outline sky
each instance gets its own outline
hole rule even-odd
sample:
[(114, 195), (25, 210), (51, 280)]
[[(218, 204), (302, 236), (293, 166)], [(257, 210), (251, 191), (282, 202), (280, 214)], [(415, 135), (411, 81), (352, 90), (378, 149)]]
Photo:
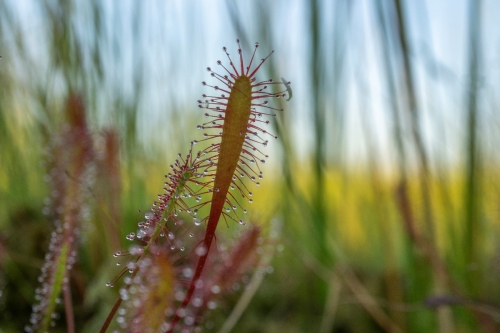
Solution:
[[(232, 55), (236, 54), (236, 39), (241, 38), (243, 51), (250, 54), (256, 41), (261, 43), (257, 55), (262, 58), (274, 49), (273, 61), (277, 74), (292, 82), (294, 96), (286, 108), (293, 130), (293, 139), (299, 156), (306, 156), (312, 144), (312, 111), (309, 9), (307, 0), (245, 1), (231, 2), (219, 0), (199, 1), (99, 1), (102, 15), (102, 33), (96, 38), (96, 28), (89, 25), (92, 10), (86, 1), (74, 1), (73, 25), (83, 41), (100, 48), (103, 59), (104, 77), (101, 83), (104, 88), (98, 91), (98, 119), (103, 124), (115, 122), (115, 113), (110, 111), (118, 97), (133, 98), (138, 77), (142, 81), (138, 120), (141, 136), (145, 143), (153, 138), (161, 141), (176, 140), (189, 142), (196, 134), (185, 129), (200, 114), (196, 102), (206, 90), (200, 81), (209, 81), (208, 66), (216, 67), (216, 60), (226, 60), (221, 46), (226, 46)], [(388, 107), (391, 98), (381, 79), (383, 75), (379, 27), (373, 2), (369, 0), (345, 1), (321, 0), (320, 4), (322, 23), (321, 47), (325, 74), (323, 102), (331, 109), (339, 109), (337, 116), (327, 114), (327, 121), (334, 123), (340, 114), (346, 139), (345, 151), (351, 160), (363, 159), (366, 154), (367, 133), (363, 129), (363, 118), (369, 119), (381, 157), (390, 160), (393, 156), (391, 142), (393, 128)], [(462, 137), (468, 84), (467, 70), (468, 52), (468, 1), (462, 0), (426, 1), (405, 1), (405, 14), (408, 19), (412, 65), (415, 72), (419, 106), (423, 116), (423, 129), (427, 146), (432, 147), (443, 141), (459, 142)], [(487, 100), (498, 89), (500, 66), (499, 60), (500, 32), (498, 21), (500, 5), (496, 0), (482, 1), (482, 90)], [(36, 1), (10, 1), (10, 7), (19, 21), (35, 66), (45, 68), (50, 51), (49, 34), (45, 28), (46, 13), (40, 10)], [(443, 145), (450, 157), (458, 154), (460, 143)], [(498, 121), (498, 113), (485, 107), (485, 122)], [(339, 49), (343, 57), (341, 65), (335, 65), (333, 60)], [(271, 45), (265, 40), (260, 40), (264, 31), (270, 31)], [(329, 94), (336, 83), (341, 95)], [(91, 51), (83, 56), (91, 68)], [(15, 40), (4, 39), (4, 49)], [(333, 75), (341, 75), (336, 82)], [(336, 27), (341, 33), (334, 34)]]

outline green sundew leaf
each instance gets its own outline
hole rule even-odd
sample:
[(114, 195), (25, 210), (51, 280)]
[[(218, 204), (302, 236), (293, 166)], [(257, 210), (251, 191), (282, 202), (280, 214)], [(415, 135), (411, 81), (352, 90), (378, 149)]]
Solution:
[(47, 305), (45, 313), (43, 318), (40, 332), (47, 332), (50, 326), (51, 320), (57, 304), (57, 300), (61, 292), (65, 274), (66, 272), (66, 268), (68, 249), (68, 244), (64, 244), (61, 248), (59, 256), (52, 280), (51, 291), (49, 296)]
[(289, 82), (282, 77), (282, 81), (286, 88), (289, 96), (287, 100), (285, 101), (287, 101), (291, 100), (292, 96), (293, 96), (292, 91), (290, 84), (290, 82)]

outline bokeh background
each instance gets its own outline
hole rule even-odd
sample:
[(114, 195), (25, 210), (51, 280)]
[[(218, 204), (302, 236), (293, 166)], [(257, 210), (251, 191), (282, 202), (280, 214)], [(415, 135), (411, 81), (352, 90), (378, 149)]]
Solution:
[[(117, 163), (104, 161), (104, 190), (89, 183), (88, 211), (74, 274), (75, 311), (80, 332), (96, 332), (117, 294), (104, 283), (117, 272), (111, 253), (129, 245), (124, 237), (134, 229), (162, 189), (164, 176), (178, 153), (187, 151), (190, 141), (202, 136), (195, 126), (205, 121), (196, 101), (206, 92), (200, 81), (211, 81), (206, 68), (226, 59), (221, 47), (236, 55), (238, 37), (247, 56), (259, 41), (258, 59), (275, 50), (259, 77), (291, 80), (294, 98), (282, 104), (283, 109), (267, 128), (280, 137), (265, 149), (270, 156), (261, 186), (253, 189), (255, 202), (249, 208), (252, 219), (264, 227), (273, 221), (280, 225), (276, 254), (265, 278), (233, 332), (498, 332), (500, 319), (500, 247), (500, 150), (500, 3), (494, 0), (388, 1), (349, 0), (235, 1), (13, 1), (0, 1), (0, 239), (0, 332), (20, 332), (28, 322), (53, 223), (45, 211), (52, 188), (47, 179), (50, 145), (66, 122), (66, 99), (73, 93), (84, 97), (86, 117), (99, 150), (117, 155)], [(214, 312), (215, 323), (223, 323), (232, 305)], [(54, 331), (64, 331), (64, 320), (58, 320)], [(242, 227), (228, 224), (230, 231)], [(117, 139), (110, 148), (109, 137)]]

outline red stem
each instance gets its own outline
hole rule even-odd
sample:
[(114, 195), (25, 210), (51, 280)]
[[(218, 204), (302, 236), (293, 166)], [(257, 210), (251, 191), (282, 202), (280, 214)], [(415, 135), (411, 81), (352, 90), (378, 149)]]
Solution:
[(105, 333), (110, 325), (112, 320), (120, 306), (123, 300), (120, 296), (115, 303), (111, 311), (105, 321), (99, 332), (101, 333)]

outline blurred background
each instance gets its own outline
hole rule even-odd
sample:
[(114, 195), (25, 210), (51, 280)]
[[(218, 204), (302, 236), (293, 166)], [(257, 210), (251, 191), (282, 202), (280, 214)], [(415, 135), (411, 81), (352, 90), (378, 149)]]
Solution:
[[(222, 47), (235, 57), (238, 37), (247, 60), (258, 41), (257, 60), (275, 51), (257, 78), (292, 81), (293, 99), (273, 104), (286, 109), (273, 119), (268, 129), (280, 137), (265, 149), (270, 156), (260, 188), (253, 188), (255, 202), (249, 209), (253, 220), (265, 227), (273, 220), (281, 225), (280, 238), (269, 272), (233, 332), (499, 332), (500, 315), (500, 248), (497, 240), (500, 235), (500, 93), (500, 3), (494, 0), (388, 1), (349, 0), (235, 1), (20, 1), (0, 1), (0, 239), (0, 332), (20, 332), (28, 322), (53, 224), (47, 207), (54, 190), (48, 176), (53, 144), (67, 121), (66, 100), (75, 93), (83, 98), (86, 120), (95, 141), (97, 162), (87, 198), (77, 264), (72, 271), (76, 319), (81, 332), (97, 332), (116, 297), (116, 291), (104, 285), (117, 271), (111, 253), (127, 246), (125, 238), (136, 226), (163, 187), (164, 177), (179, 152), (188, 152), (189, 142), (202, 136), (195, 126), (205, 121), (196, 101), (207, 91), (200, 81), (212, 82), (205, 68), (227, 60)], [(214, 323), (223, 323), (231, 309), (230, 305), (213, 313)], [(64, 320), (57, 320), (54, 331), (64, 332)]]

